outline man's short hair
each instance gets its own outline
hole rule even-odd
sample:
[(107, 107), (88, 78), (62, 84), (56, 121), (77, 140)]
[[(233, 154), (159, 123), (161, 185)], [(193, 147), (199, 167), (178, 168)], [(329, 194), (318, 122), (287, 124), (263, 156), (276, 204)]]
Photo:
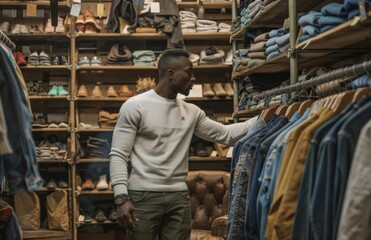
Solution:
[(189, 58), (189, 52), (183, 49), (168, 49), (163, 52), (159, 60), (158, 64), (158, 68), (160, 72), (164, 70), (166, 70), (170, 68), (172, 61), (174, 61), (174, 58), (178, 58), (183, 57)]

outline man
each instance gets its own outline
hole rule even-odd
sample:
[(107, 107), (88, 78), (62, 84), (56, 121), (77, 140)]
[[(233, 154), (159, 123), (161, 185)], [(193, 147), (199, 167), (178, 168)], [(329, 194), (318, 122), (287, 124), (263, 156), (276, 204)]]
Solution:
[[(188, 95), (196, 79), (193, 74), (193, 66), (189, 58), (189, 53), (181, 48), (164, 51), (158, 63), (159, 77), (159, 82), (156, 88), (131, 98), (121, 106), (118, 122), (114, 131), (111, 151), (110, 174), (115, 197), (119, 222), (122, 227), (127, 229), (127, 239), (146, 240), (155, 239), (158, 234), (159, 239), (176, 240), (185, 240), (190, 238), (191, 226), (191, 217), (190, 198), (185, 180), (188, 172), (188, 151), (193, 133), (206, 140), (228, 144), (232, 144), (245, 135), (252, 123), (255, 119), (226, 126), (210, 119), (206, 115), (200, 108), (177, 98), (178, 93)], [(129, 180), (127, 167), (130, 160), (132, 167), (131, 175)]]

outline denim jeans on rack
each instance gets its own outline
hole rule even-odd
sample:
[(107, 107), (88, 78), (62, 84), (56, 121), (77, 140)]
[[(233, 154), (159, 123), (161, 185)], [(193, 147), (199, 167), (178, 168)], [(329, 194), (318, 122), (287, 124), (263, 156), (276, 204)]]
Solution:
[(347, 84), (347, 87), (353, 89), (361, 88), (366, 87), (370, 87), (371, 85), (371, 77), (368, 75), (366, 74), (358, 78)]
[(256, 151), (255, 155), (257, 156), (255, 165), (253, 168), (253, 173), (251, 176), (251, 183), (249, 188), (247, 206), (246, 205), (245, 228), (245, 236), (248, 239), (260, 239), (259, 233), (256, 204), (257, 206), (257, 199), (259, 192), (260, 187), (260, 183), (258, 180), (261, 174), (263, 167), (264, 162), (266, 158), (269, 148), (275, 139), (277, 133), (281, 129), (289, 122), (287, 118), (283, 117), (270, 131), (266, 133), (262, 139), (260, 144)]
[(247, 197), (249, 182), (251, 179), (250, 175), (252, 174), (252, 163), (250, 160), (253, 156), (248, 152), (251, 150), (250, 145), (252, 144), (256, 137), (264, 131), (267, 131), (273, 127), (277, 122), (280, 119), (275, 115), (269, 123), (263, 128), (258, 131), (241, 146), (239, 155), (238, 155), (240, 163), (242, 167), (237, 176), (235, 176), (236, 180), (236, 184), (231, 197), (228, 219), (227, 234), (227, 239), (237, 239), (244, 235), (245, 221), (245, 213)]
[[(266, 221), (270, 206), (271, 201), (274, 193), (274, 186), (272, 187), (273, 182), (273, 178), (274, 164), (279, 164), (278, 162), (284, 148), (282, 143), (285, 136), (288, 132), (296, 126), (297, 122), (302, 118), (299, 113), (295, 113), (292, 117), (289, 123), (278, 131), (276, 136), (269, 149), (265, 160), (264, 165), (259, 178), (260, 186), (259, 192), (257, 196), (257, 202), (256, 206), (258, 226), (259, 228), (260, 239), (265, 239)], [(272, 191), (270, 195), (269, 191)]]

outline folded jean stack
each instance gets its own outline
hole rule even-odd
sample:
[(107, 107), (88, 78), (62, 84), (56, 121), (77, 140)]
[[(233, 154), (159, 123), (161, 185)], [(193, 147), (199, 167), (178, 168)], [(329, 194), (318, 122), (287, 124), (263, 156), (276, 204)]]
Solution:
[(114, 128), (117, 122), (118, 116), (118, 114), (116, 113), (110, 113), (106, 111), (103, 110), (99, 112), (99, 116), (98, 123), (101, 128)]
[(223, 64), (224, 62), (224, 60), (225, 52), (221, 49), (215, 46), (213, 46), (201, 51), (200, 56), (200, 65), (208, 65)]
[(249, 49), (240, 49), (236, 50), (233, 56), (233, 61), (232, 59), (233, 65), (233, 72), (237, 72), (244, 66), (248, 66), (248, 62), (251, 60), (248, 56)]
[(42, 161), (57, 160), (66, 160), (67, 158), (67, 150), (66, 144), (64, 144), (59, 141), (51, 142), (48, 140), (43, 140), (39, 142), (38, 143), (36, 149), (36, 158)]
[(343, 4), (334, 3), (330, 3), (323, 7), (320, 12), (312, 11), (305, 15), (299, 18), (298, 24), (303, 27), (303, 33), (299, 39), (300, 42), (304, 41), (316, 35), (327, 31), (347, 21), (347, 13), (345, 9)]
[(107, 58), (107, 60), (106, 64), (109, 65), (132, 65), (132, 61), (131, 60), (132, 58), (132, 54), (128, 47), (124, 45), (120, 44), (114, 44), (111, 48)]
[(139, 50), (133, 52), (133, 61), (135, 66), (154, 66), (156, 59), (155, 53), (153, 51), (149, 50)]
[(196, 24), (196, 28), (197, 32), (217, 32), (218, 30), (218, 26), (216, 22), (211, 20), (197, 20)]
[(110, 145), (107, 139), (103, 139), (91, 137), (90, 136), (87, 142), (88, 152), (88, 157), (91, 158), (109, 158), (110, 146)]
[(263, 39), (259, 39), (255, 38), (255, 43), (250, 45), (248, 56), (251, 60), (249, 61), (248, 66), (251, 67), (261, 63), (265, 61), (267, 56), (266, 55), (265, 50), (266, 52), (266, 40), (262, 38)]
[(267, 47), (266, 52), (267, 56), (267, 60), (271, 59), (284, 53), (289, 49), (290, 45), (290, 34), (284, 29), (279, 29), (277, 30), (272, 30), (269, 34), (270, 37), (266, 44)]
[[(344, 8), (347, 13), (347, 18), (348, 20), (353, 18), (353, 17), (361, 15), (360, 14), (359, 5), (360, 1), (358, 0), (344, 0)], [(366, 12), (371, 10), (371, 0), (364, 0), (365, 6), (365, 8)]]
[(193, 12), (189, 11), (180, 11), (179, 13), (181, 24), (181, 29), (183, 33), (186, 32), (196, 32), (196, 25), (197, 17)]
[(232, 28), (230, 24), (224, 23), (219, 23), (218, 26), (218, 31), (221, 32), (231, 32), (231, 28)]

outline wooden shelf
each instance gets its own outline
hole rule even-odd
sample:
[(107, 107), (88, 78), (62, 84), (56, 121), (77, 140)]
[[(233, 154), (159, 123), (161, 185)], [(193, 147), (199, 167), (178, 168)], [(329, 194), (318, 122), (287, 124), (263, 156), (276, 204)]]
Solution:
[(110, 160), (111, 159), (101, 158), (83, 158), (85, 159), (80, 159), (79, 158), (78, 163), (86, 163), (101, 162), (109, 162)]
[(225, 97), (223, 98), (219, 97), (205, 98), (207, 97), (193, 98), (189, 98), (187, 97), (183, 99), (184, 101), (189, 102), (207, 102), (224, 101), (233, 101), (233, 97)]
[(69, 188), (61, 188), (49, 189), (44, 187), (42, 188), (34, 191), (37, 192), (45, 192), (58, 191), (63, 190), (67, 191), (71, 191), (73, 189)]
[(100, 98), (90, 97), (76, 97), (76, 101), (92, 101), (96, 102), (105, 101), (114, 101), (123, 102), (128, 100), (130, 98), (128, 97), (104, 97)]
[(11, 34), (7, 35), (11, 40), (15, 42), (20, 41), (20, 42), (23, 41), (32, 42), (41, 41), (46, 42), (44, 41), (51, 42), (60, 41), (64, 41), (68, 42), (70, 40), (68, 36), (64, 34), (56, 34), (58, 33), (52, 34), (47, 34), (41, 33), (43, 34)]
[(72, 239), (72, 233), (69, 231), (57, 231), (45, 229), (40, 228), (42, 229), (40, 229), (36, 231), (22, 231), (23, 237), (23, 239), (48, 239), (52, 238), (59, 239)]
[(91, 129), (77, 128), (77, 132), (113, 132), (114, 129), (112, 128), (101, 128)]
[[(76, 38), (77, 41), (106, 41), (129, 40), (164, 40), (167, 38), (165, 34), (159, 33), (135, 33), (128, 35), (117, 33), (104, 33), (90, 34), (82, 33), (84, 34), (79, 34)], [(183, 40), (209, 40), (211, 39), (216, 40), (222, 40), (229, 41), (231, 33), (217, 32), (203, 33), (205, 32), (196, 32), (194, 33), (183, 33)]]
[(67, 163), (71, 160), (39, 160), (38, 158), (37, 163), (42, 163), (40, 164), (44, 163), (48, 164), (53, 163)]
[(70, 130), (67, 128), (32, 128), (32, 132), (67, 132)]
[(206, 9), (209, 8), (217, 9), (222, 8), (232, 8), (232, 2), (230, 1), (211, 2), (205, 2), (201, 1), (201, 3), (202, 7)]
[[(100, 70), (107, 70), (105, 71), (114, 70), (128, 70), (137, 71), (144, 70), (153, 71), (157, 71), (157, 66), (113, 66), (103, 65), (101, 66), (80, 66), (79, 65), (78, 70), (82, 71), (85, 70), (95, 71)], [(232, 66), (231, 65), (221, 64), (218, 64), (214, 65), (198, 65), (194, 66), (194, 70), (217, 70), (215, 69), (224, 70), (228, 70), (232, 68)]]
[[(29, 3), (36, 4), (38, 8), (50, 8), (50, 1), (23, 1), (15, 0), (13, 1), (0, 1), (0, 8), (4, 9), (5, 8), (9, 9), (16, 8), (26, 8), (28, 2)], [(68, 1), (58, 1), (58, 6), (61, 8), (68, 8), (70, 5)]]
[(230, 158), (216, 157), (189, 157), (189, 161), (192, 162), (207, 161), (228, 161), (232, 160)]
[(113, 196), (113, 191), (111, 190), (99, 190), (93, 189), (95, 190), (87, 191), (78, 191), (78, 195), (110, 195), (112, 194)]
[(94, 220), (90, 223), (80, 222), (76, 222), (76, 224), (81, 226), (82, 225), (118, 225), (118, 222), (113, 222), (108, 220), (103, 222), (97, 222), (97, 221), (93, 219)]
[(29, 100), (46, 100), (44, 101), (53, 100), (67, 100), (67, 96), (29, 96), (29, 98), (28, 96)]
[(240, 71), (236, 72), (233, 76), (233, 79), (240, 79), (248, 75), (256, 73), (271, 73), (284, 72), (288, 72), (290, 67), (289, 64), (289, 58), (287, 58), (285, 54), (281, 54), (281, 55), (257, 65), (250, 67), (241, 68)]
[(64, 65), (59, 65), (43, 66), (33, 66), (27, 65), (29, 66), (21, 66), (20, 69), (23, 70), (36, 70), (34, 71), (41, 70), (47, 71), (64, 70), (69, 71), (69, 70), (68, 66)]

